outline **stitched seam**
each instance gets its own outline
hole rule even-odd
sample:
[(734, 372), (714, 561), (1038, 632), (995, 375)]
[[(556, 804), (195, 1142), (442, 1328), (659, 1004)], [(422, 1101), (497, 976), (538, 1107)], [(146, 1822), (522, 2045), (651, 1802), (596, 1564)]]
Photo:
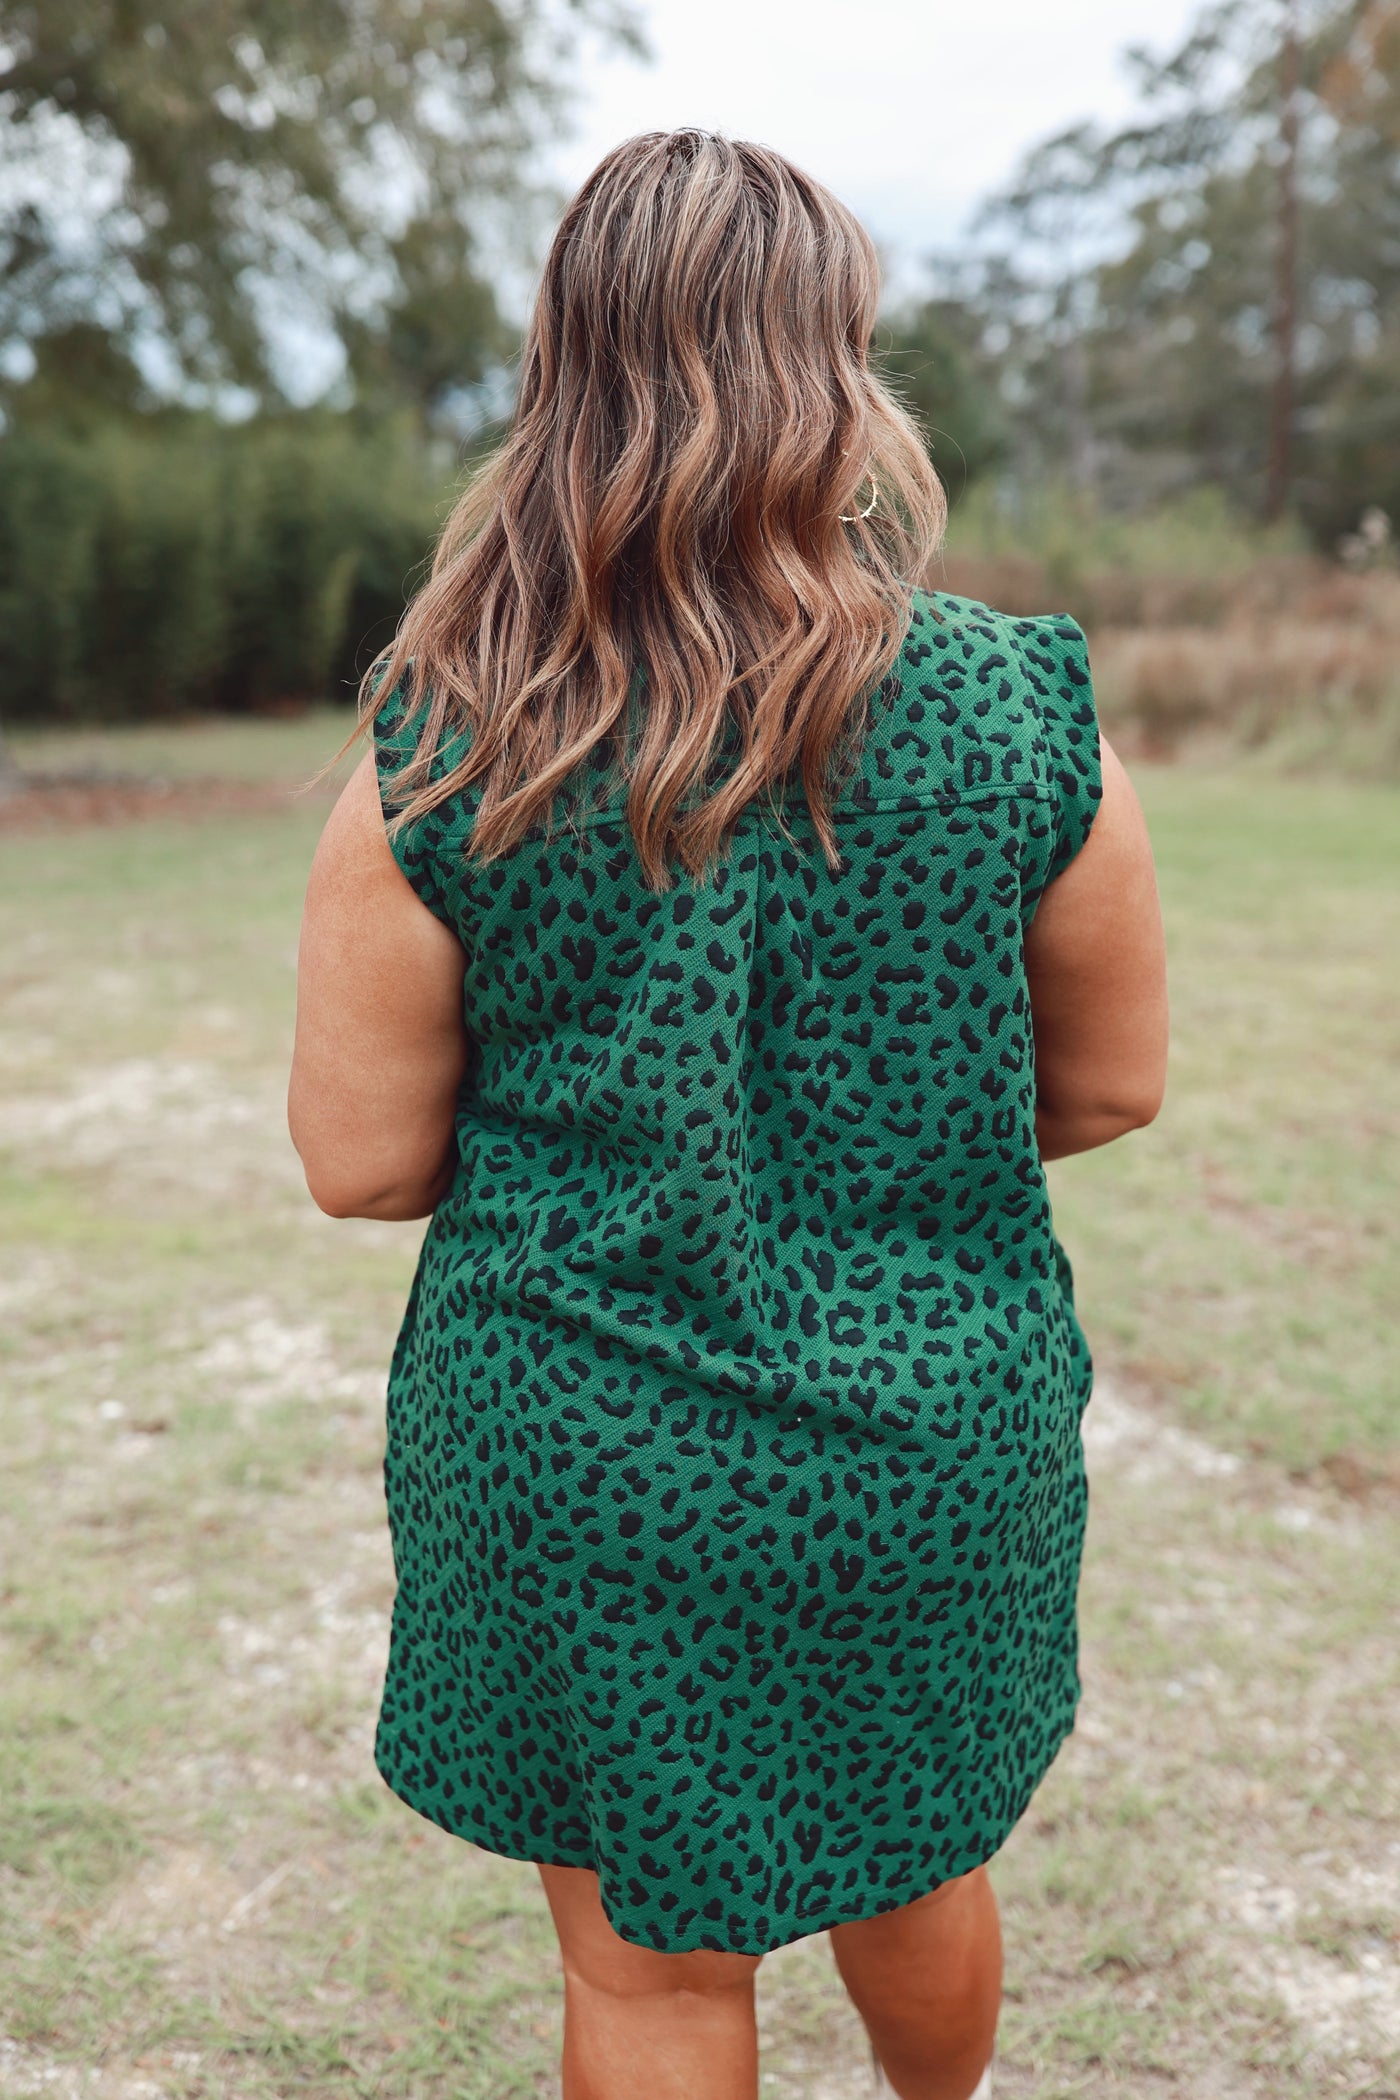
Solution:
[[(903, 793), (874, 798), (860, 806), (837, 807), (833, 812), (835, 823), (850, 823), (887, 812), (906, 816), (928, 808), (947, 811), (963, 808), (974, 809), (991, 802), (1021, 799), (1052, 806), (1055, 799), (1051, 789), (1031, 783), (987, 786), (962, 794), (939, 794), (908, 790)], [(572, 823), (561, 823), (547, 840), (543, 834), (528, 834), (512, 851), (519, 851), (531, 846), (560, 845), (576, 834), (609, 825), (626, 828), (625, 811), (620, 807), (614, 811), (594, 812)], [(810, 806), (803, 797), (792, 807), (810, 815)], [(454, 830), (461, 821), (459, 816), (445, 820)], [(782, 837), (775, 826), (773, 836)]]

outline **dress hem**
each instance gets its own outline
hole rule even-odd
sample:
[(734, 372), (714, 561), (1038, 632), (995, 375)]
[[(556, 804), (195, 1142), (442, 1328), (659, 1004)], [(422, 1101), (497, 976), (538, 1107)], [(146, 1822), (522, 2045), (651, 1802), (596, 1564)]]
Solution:
[[(842, 1925), (861, 1922), (902, 1908), (941, 1886), (990, 1863), (1004, 1848), (1076, 1725), (1073, 1715), (1053, 1744), (1020, 1802), (992, 1845), (975, 1847), (976, 1855), (934, 1880), (921, 1875), (909, 1883), (906, 1890), (874, 1904), (845, 1908), (758, 1945), (713, 1946), (714, 1934), (686, 1938), (661, 1949), (651, 1939), (633, 1937), (610, 1910), (600, 1880), (600, 1900), (606, 1917), (619, 1938), (646, 1951), (674, 1953), (708, 1951), (761, 1956)], [(448, 1834), (493, 1856), (525, 1864), (580, 1868), (599, 1873), (595, 1859), (557, 1859), (538, 1852), (514, 1849), (501, 1841), (475, 1836), (455, 1827), (396, 1784), (376, 1758), (376, 1767), (388, 1790), (408, 1808)]]

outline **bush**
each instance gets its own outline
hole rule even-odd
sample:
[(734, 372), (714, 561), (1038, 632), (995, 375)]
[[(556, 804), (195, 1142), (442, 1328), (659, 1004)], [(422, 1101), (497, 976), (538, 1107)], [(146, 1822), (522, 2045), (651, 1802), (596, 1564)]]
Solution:
[(452, 492), (453, 461), (434, 455), (406, 424), (365, 431), (349, 417), (310, 415), (229, 426), (194, 417), (112, 423), (87, 434), (19, 427), (0, 438), (0, 690), (9, 720), (115, 720), (197, 708), (246, 709), (350, 694), (361, 670), (389, 637), (425, 561)]
[(1332, 619), (1287, 614), (1265, 621), (1244, 617), (1215, 628), (1102, 629), (1094, 645), (1095, 683), (1105, 730), (1148, 755), (1170, 757), (1195, 737), (1207, 732), (1236, 747), (1283, 747), (1308, 760), (1330, 752), (1348, 769), (1364, 756), (1364, 769), (1394, 778), (1400, 755), (1400, 587), (1388, 579), (1372, 583), (1366, 616)]
[(954, 510), (947, 544), (929, 584), (1019, 615), (1069, 612), (1090, 635), (1096, 691), (1105, 728), (1126, 754), (1165, 757), (1195, 748), (1261, 749), (1288, 763), (1394, 779), (1400, 772), (1400, 579), (1380, 546), (1380, 565), (1369, 573), (1350, 573), (1308, 551), (1295, 526), (1263, 532), (1234, 517), (1217, 493), (1203, 490), (1141, 517), (1121, 518), (1096, 510), (1072, 492), (1043, 489), (1014, 509), (980, 488)]
[(1322, 569), (1295, 526), (1264, 531), (1233, 513), (1219, 491), (1201, 488), (1139, 515), (1121, 516), (1098, 506), (1082, 492), (1048, 483), (1027, 491), (981, 485), (953, 507), (947, 538), (932, 584), (1021, 615), (1069, 611), (1086, 627), (1214, 625), (1231, 616), (1246, 593), (1261, 611), (1290, 603), (1300, 573)]

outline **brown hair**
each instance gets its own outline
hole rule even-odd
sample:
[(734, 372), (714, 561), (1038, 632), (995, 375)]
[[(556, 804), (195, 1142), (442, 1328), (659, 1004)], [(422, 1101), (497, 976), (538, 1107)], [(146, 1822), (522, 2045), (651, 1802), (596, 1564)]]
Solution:
[[(675, 860), (694, 875), (710, 867), (747, 804), (796, 771), (823, 848), (834, 862), (833, 778), (853, 754), (859, 701), (889, 670), (907, 627), (911, 586), (936, 550), (946, 517), (943, 492), (914, 426), (868, 368), (879, 291), (878, 262), (865, 229), (823, 186), (765, 147), (686, 128), (632, 138), (606, 156), (568, 207), (551, 246), (524, 350), (517, 406), (504, 445), (467, 488), (445, 525), (429, 581), (408, 608), (394, 645), (367, 678), (361, 703), (370, 716), (395, 694), (423, 721), (415, 752), (394, 783), (402, 825), (473, 782), (481, 789), (468, 850), (485, 861), (506, 853), (551, 812), (564, 781), (602, 739), (618, 738), (628, 820), (648, 884), (665, 889)], [(463, 759), (434, 782), (428, 771), (442, 744), (464, 728), (471, 739)], [(738, 761), (716, 786), (711, 768), (728, 732)], [(627, 709), (640, 672), (643, 695), (634, 731)]]

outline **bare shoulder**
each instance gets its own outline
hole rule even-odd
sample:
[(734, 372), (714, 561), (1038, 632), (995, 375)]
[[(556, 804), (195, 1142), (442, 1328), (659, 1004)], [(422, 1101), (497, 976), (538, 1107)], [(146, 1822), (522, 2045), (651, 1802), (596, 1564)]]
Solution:
[(367, 754), (356, 768), (334, 806), (316, 850), (308, 889), (307, 912), (313, 917), (325, 912), (342, 916), (366, 939), (382, 926), (390, 938), (407, 938), (420, 958), (436, 949), (450, 964), (460, 960), (461, 950), (455, 932), (421, 902), (390, 848), (373, 754)]
[(1161, 1103), (1166, 1073), (1168, 1019), (1164, 936), (1152, 852), (1143, 812), (1128, 775), (1106, 741), (1101, 741), (1103, 796), (1087, 839), (1067, 868), (1044, 892), (1026, 936), (1025, 957), (1035, 1039), (1038, 1134), (1044, 1158), (1090, 1149), (1153, 1119)]
[(1095, 926), (1110, 921), (1121, 927), (1140, 911), (1155, 925), (1158, 913), (1155, 871), (1147, 823), (1133, 783), (1108, 741), (1100, 736), (1102, 795), (1085, 843), (1062, 874), (1045, 889), (1027, 935), (1027, 958), (1034, 963), (1058, 942), (1092, 935)]
[(359, 891), (382, 883), (392, 894), (396, 879), (417, 903), (389, 845), (373, 752), (362, 757), (340, 794), (324, 827), (312, 868), (331, 884), (350, 883)]
[(292, 1133), (316, 1201), (337, 1215), (416, 1217), (432, 1209), (449, 1171), (454, 1101), (468, 1052), (461, 1009), (465, 954), (455, 932), (424, 905), (399, 866), (388, 841), (373, 758), (369, 755), (351, 776), (326, 825), (311, 868), (299, 950), (297, 1023), (289, 1102)]

